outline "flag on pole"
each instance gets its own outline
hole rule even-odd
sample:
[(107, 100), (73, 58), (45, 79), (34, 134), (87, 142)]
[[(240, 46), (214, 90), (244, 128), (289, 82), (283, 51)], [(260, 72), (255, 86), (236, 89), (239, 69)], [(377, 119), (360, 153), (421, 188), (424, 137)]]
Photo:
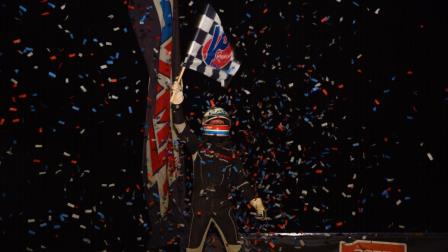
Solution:
[(175, 144), (177, 140), (177, 135), (174, 131), (171, 118), (170, 93), (170, 88), (179, 70), (180, 61), (179, 57), (177, 0), (130, 0), (128, 7), (132, 25), (144, 59), (146, 64), (148, 74), (146, 123), (144, 128), (143, 165), (143, 176), (145, 188), (145, 197), (148, 206), (150, 223), (150, 238), (148, 242), (150, 248), (157, 248), (162, 247), (168, 243), (172, 244), (174, 240), (180, 240), (183, 236), (183, 228), (173, 228), (185, 225), (183, 215), (185, 189), (182, 170), (182, 165), (179, 146)]
[(221, 24), (221, 20), (212, 6), (208, 4), (205, 9), (205, 11), (201, 18), (194, 38), (188, 50), (188, 54), (183, 63), (184, 68), (185, 67), (201, 73), (220, 82), (223, 87), (225, 87), (229, 81), (231, 77), (235, 75), (241, 65), (235, 58), (233, 49), (225, 33)]

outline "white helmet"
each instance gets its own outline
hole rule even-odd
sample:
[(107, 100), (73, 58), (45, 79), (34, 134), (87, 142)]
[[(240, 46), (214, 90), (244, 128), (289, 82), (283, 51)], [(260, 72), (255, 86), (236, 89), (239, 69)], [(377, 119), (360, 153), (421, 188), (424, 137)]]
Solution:
[(231, 121), (227, 112), (223, 109), (219, 107), (213, 107), (206, 112), (203, 117), (202, 122), (202, 130), (204, 135), (215, 136), (229, 136), (230, 129), (231, 125)]

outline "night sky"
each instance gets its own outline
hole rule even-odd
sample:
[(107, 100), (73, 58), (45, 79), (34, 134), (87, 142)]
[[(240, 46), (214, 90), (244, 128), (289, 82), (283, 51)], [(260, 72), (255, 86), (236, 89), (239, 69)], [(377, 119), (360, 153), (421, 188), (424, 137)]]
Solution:
[[(248, 171), (273, 220), (266, 223), (257, 222), (243, 203), (235, 201), (240, 232), (447, 232), (446, 181), (448, 177), (448, 83), (445, 67), (448, 17), (437, 1), (347, 1), (228, 0), (210, 2), (217, 11), (242, 67), (227, 89), (220, 88), (219, 83), (189, 70), (184, 77), (186, 99), (184, 109), (191, 126), (199, 135), (199, 120), (212, 101), (231, 112), (233, 122), (232, 137)], [(144, 247), (150, 225), (143, 197), (142, 156), (148, 73), (129, 19), (126, 2), (118, 1), (7, 1), (0, 4), (0, 241), (20, 242), (19, 248), (31, 250), (60, 247), (79, 249), (135, 250)], [(194, 33), (195, 25), (207, 1), (182, 1), (180, 5), (180, 40), (183, 58)]]

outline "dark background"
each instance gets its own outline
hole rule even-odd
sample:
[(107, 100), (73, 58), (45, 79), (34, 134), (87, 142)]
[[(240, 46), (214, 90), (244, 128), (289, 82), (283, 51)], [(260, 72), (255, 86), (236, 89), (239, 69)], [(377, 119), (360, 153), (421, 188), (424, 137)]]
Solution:
[[(273, 220), (266, 224), (259, 224), (249, 216), (244, 204), (239, 203), (238, 220), (242, 231), (311, 232), (447, 232), (446, 211), (447, 147), (448, 83), (445, 73), (447, 16), (437, 1), (210, 1), (219, 14), (228, 35), (242, 64), (242, 68), (227, 90), (220, 88), (219, 84), (191, 71), (184, 76), (187, 85), (185, 109), (192, 127), (199, 133), (198, 119), (207, 108), (211, 99), (232, 113), (234, 124), (232, 136), (242, 154), (253, 183), (257, 184)], [(53, 248), (135, 250), (144, 246), (149, 225), (142, 196), (141, 158), (146, 99), (147, 72), (128, 18), (126, 2), (114, 1), (35, 1), (7, 1), (0, 3), (0, 237), (2, 241), (11, 241), (31, 249)], [(205, 5), (205, 1), (180, 2), (181, 46), (184, 53), (194, 33), (194, 26)]]

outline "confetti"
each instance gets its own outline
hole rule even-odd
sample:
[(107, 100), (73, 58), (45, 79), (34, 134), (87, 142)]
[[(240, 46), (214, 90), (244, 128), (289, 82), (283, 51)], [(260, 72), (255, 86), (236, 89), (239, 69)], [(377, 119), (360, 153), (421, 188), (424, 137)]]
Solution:
[[(443, 75), (436, 64), (426, 71), (423, 62), (439, 62), (427, 55), (440, 52), (428, 33), (437, 30), (435, 19), (423, 11), (416, 15), (404, 16), (401, 5), (365, 1), (331, 1), (324, 4), (312, 1), (247, 1), (234, 5), (224, 1), (214, 1), (242, 67), (226, 90), (213, 81), (187, 71), (184, 77), (186, 99), (184, 108), (191, 129), (200, 135), (200, 115), (214, 103), (230, 111), (233, 123), (232, 138), (248, 171), (250, 182), (255, 185), (267, 208), (271, 220), (263, 224), (257, 223), (236, 192), (234, 199), (237, 225), (246, 233), (297, 232), (301, 230), (319, 230), (323, 232), (349, 231), (361, 223), (389, 231), (413, 231), (427, 224), (403, 218), (387, 224), (387, 219), (370, 219), (369, 214), (380, 205), (384, 212), (406, 217), (421, 203), (418, 194), (423, 190), (435, 200), (429, 205), (436, 205), (442, 196), (425, 183), (414, 189), (415, 181), (440, 181), (434, 177), (444, 165), (442, 137), (447, 127), (446, 117), (437, 112), (446, 111), (448, 96), (447, 80), (435, 80)], [(126, 10), (142, 8), (129, 1), (111, 3), (107, 5), (91, 4), (87, 10), (72, 2), (38, 1), (28, 3), (20, 2), (1, 5), (2, 23), (7, 30), (1, 34), (0, 62), (9, 62), (0, 66), (0, 168), (4, 174), (19, 174), (13, 168), (21, 163), (20, 178), (8, 178), (0, 194), (0, 206), (6, 206), (0, 220), (0, 234), (17, 234), (3, 228), (22, 219), (24, 248), (29, 251), (52, 250), (52, 242), (80, 243), (85, 250), (145, 250), (150, 226), (147, 207), (160, 203), (160, 197), (154, 193), (157, 202), (147, 202), (141, 168), (147, 104), (148, 73), (155, 70), (147, 69)], [(186, 46), (203, 5), (191, 0), (179, 5), (181, 49)], [(23, 212), (7, 207), (17, 185), (24, 185), (28, 201)], [(141, 28), (153, 20), (154, 8), (143, 8), (135, 24)], [(288, 251), (275, 240), (259, 239), (259, 247)], [(191, 171), (186, 170), (186, 196), (191, 195)], [(191, 203), (187, 197), (185, 215), (191, 210)], [(411, 4), (405, 7), (409, 15), (415, 6)], [(305, 241), (299, 240), (295, 246), (305, 247)], [(65, 234), (75, 232), (76, 241)], [(15, 132), (5, 138), (2, 132)], [(162, 53), (153, 48), (151, 55)], [(169, 229), (185, 228), (180, 225)]]

